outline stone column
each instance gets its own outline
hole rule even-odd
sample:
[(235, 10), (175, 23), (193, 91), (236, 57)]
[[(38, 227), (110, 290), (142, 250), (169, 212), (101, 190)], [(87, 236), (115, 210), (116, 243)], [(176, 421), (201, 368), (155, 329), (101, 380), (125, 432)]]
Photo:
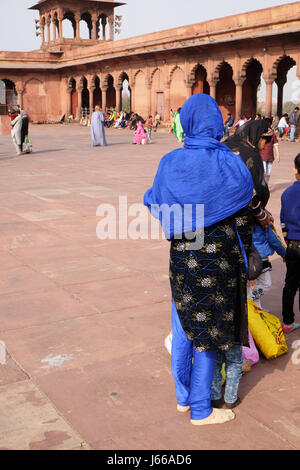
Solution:
[(76, 39), (79, 40), (80, 38), (80, 22), (81, 18), (80, 14), (76, 13), (75, 15), (76, 29)]
[(94, 90), (97, 88), (94, 86), (90, 86), (89, 89), (89, 95), (90, 99), (89, 97), (90, 107), (90, 115), (91, 115), (94, 109)]
[(42, 46), (45, 42), (45, 25), (41, 25), (41, 34)]
[(47, 40), (49, 43), (51, 38), (50, 29), (50, 25), (51, 21), (48, 17), (47, 22)]
[(16, 88), (18, 103), (21, 109), (23, 109), (23, 94), (25, 90), (22, 86), (17, 86)]
[(186, 99), (190, 98), (192, 95), (193, 88), (193, 84), (189, 82), (187, 82), (186, 85)]
[(210, 80), (207, 79), (208, 82), (210, 87), (210, 96), (216, 100), (216, 87), (218, 80), (214, 79), (210, 79)]
[(69, 93), (68, 102), (68, 115), (67, 117), (71, 115), (72, 113), (72, 95), (73, 89), (72, 87), (68, 87), (67, 90), (68, 95)]
[(170, 111), (170, 82), (167, 82), (165, 85), (165, 106), (166, 110), (165, 112), (165, 116), (169, 117)]
[(116, 111), (119, 112), (121, 111), (121, 107), (122, 103), (121, 96), (122, 86), (118, 85), (117, 87), (116, 85)]
[(93, 15), (92, 18), (92, 38), (95, 40), (99, 39), (97, 37), (97, 17)]
[(62, 18), (59, 18), (58, 21), (58, 33), (59, 39), (62, 39), (63, 38), (62, 29)]
[(238, 77), (239, 78), (234, 78), (234, 82), (236, 87), (235, 102), (235, 120), (238, 120), (240, 117), (242, 113), (242, 104), (243, 84), (245, 80), (245, 79)]
[(76, 115), (76, 119), (81, 119), (81, 115), (82, 101), (82, 96), (83, 86), (79, 85), (81, 86), (78, 86), (78, 106)]
[(107, 92), (108, 88), (107, 86), (103, 86), (101, 87), (102, 97), (102, 108), (104, 113), (106, 112), (107, 100)]
[(109, 19), (110, 35), (110, 40), (114, 40), (114, 15), (113, 17)]
[(266, 86), (266, 98), (265, 103), (266, 101), (265, 117), (271, 117), (272, 115), (272, 91), (274, 80), (274, 78), (270, 78), (270, 77), (266, 79), (265, 78)]
[(56, 22), (53, 18), (52, 22), (53, 36), (53, 41), (56, 41), (57, 37), (56, 36)]

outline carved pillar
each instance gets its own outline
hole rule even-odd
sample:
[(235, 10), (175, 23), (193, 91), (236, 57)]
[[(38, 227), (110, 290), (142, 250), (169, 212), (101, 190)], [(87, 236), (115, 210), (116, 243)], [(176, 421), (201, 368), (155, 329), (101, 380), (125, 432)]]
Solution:
[(89, 88), (90, 104), (90, 113), (91, 115), (94, 109), (94, 92), (96, 88), (95, 86), (90, 86)]
[(59, 18), (58, 21), (58, 35), (59, 39), (62, 39), (63, 38), (62, 29), (62, 18)]
[(238, 77), (233, 79), (236, 87), (235, 102), (235, 118), (236, 120), (239, 119), (242, 113), (242, 101), (243, 85), (245, 78)]
[(95, 41), (96, 40), (98, 39), (97, 34), (97, 19), (98, 21), (97, 15), (92, 15), (92, 37)]
[(286, 77), (284, 77), (280, 79), (275, 80), (278, 87), (277, 102), (277, 116), (281, 117), (282, 116), (283, 108), (283, 92), (284, 86), (287, 80)]
[(51, 21), (49, 17), (47, 20), (47, 40), (49, 43), (51, 38), (50, 27)]
[(83, 87), (84, 86), (80, 85), (78, 87), (78, 106), (76, 114), (76, 119), (80, 119), (81, 117), (82, 101), (82, 95)]
[(216, 90), (217, 82), (219, 82), (215, 79), (209, 79), (211, 80), (207, 80), (209, 84), (210, 88), (210, 96), (216, 100)]
[(56, 41), (57, 37), (56, 36), (56, 20), (54, 19), (53, 18), (52, 23), (53, 37), (53, 41)]
[(188, 99), (192, 96), (193, 88), (193, 83), (189, 82), (186, 82), (186, 99)]
[(23, 94), (25, 90), (22, 86), (17, 86), (16, 88), (18, 104), (19, 105), (22, 110), (23, 108)]
[(42, 46), (45, 42), (45, 25), (41, 24), (41, 34)]
[(80, 23), (81, 17), (79, 13), (76, 13), (75, 15), (76, 31), (76, 35), (75, 33), (76, 39), (80, 39)]
[(68, 87), (67, 90), (68, 96), (69, 94), (68, 99), (68, 116), (72, 115), (72, 95), (73, 89), (72, 87)]
[(102, 86), (101, 90), (102, 94), (102, 106), (104, 114), (106, 112), (107, 102), (107, 94), (108, 86)]
[(272, 115), (272, 91), (274, 80), (275, 79), (270, 77), (266, 79), (265, 78), (266, 86), (266, 102), (265, 117), (271, 117)]
[(110, 35), (110, 40), (114, 40), (114, 16), (110, 18), (109, 19)]
[(167, 82), (165, 85), (165, 106), (166, 110), (165, 112), (165, 116), (169, 116), (170, 112), (170, 82)]
[(121, 111), (122, 103), (121, 95), (122, 89), (123, 88), (122, 85), (117, 85), (116, 88), (116, 111), (119, 112)]

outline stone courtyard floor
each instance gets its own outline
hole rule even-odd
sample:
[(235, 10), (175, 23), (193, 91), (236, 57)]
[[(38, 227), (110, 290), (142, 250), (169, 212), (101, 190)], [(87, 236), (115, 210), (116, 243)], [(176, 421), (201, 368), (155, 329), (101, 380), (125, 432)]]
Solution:
[[(6, 346), (6, 363), (0, 366), (0, 449), (77, 449), (138, 450), (261, 449), (295, 450), (300, 448), (300, 356), (292, 347), (300, 337), (299, 329), (286, 337), (290, 352), (270, 362), (263, 358), (242, 378), (239, 393), (243, 403), (236, 409), (236, 420), (222, 425), (195, 427), (190, 424), (188, 415), (176, 413), (176, 401), (170, 367), (170, 357), (163, 345), (170, 328), (170, 293), (168, 277), (168, 243), (164, 240), (98, 240), (95, 229), (102, 217), (96, 216), (96, 207), (107, 202), (118, 208), (119, 196), (126, 196), (129, 204), (142, 203), (144, 191), (151, 186), (160, 157), (178, 146), (175, 137), (162, 130), (155, 134), (151, 146), (131, 146), (132, 134), (129, 130), (107, 130), (107, 138), (110, 145), (106, 148), (91, 148), (88, 129), (75, 125), (31, 125), (30, 133), (35, 153), (16, 157), (10, 136), (0, 136), (0, 339)], [(300, 143), (280, 143), (282, 162), (274, 165), (271, 178), (271, 198), (269, 206), (279, 231), (280, 196), (283, 190), (294, 181), (293, 158), (300, 150)], [(281, 296), (285, 266), (276, 254), (273, 258), (272, 288), (262, 304), (281, 319)]]

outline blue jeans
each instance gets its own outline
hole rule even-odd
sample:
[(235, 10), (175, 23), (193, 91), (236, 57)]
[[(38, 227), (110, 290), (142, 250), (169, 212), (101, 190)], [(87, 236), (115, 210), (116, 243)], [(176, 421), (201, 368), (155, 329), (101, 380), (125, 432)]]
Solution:
[(221, 388), (222, 378), (221, 371), (223, 363), (225, 362), (226, 379), (224, 399), (226, 403), (233, 403), (237, 400), (237, 396), (239, 385), (240, 380), (242, 376), (242, 366), (243, 362), (242, 355), (242, 347), (238, 345), (225, 352), (217, 351), (214, 375), (212, 385), (212, 400), (218, 400), (222, 398), (222, 386)]
[(267, 182), (269, 182), (270, 177), (272, 168), (273, 162), (269, 162), (263, 161), (264, 170), (267, 178)]
[(293, 125), (291, 125), (290, 137), (290, 141), (294, 141), (295, 139), (295, 137), (296, 125), (291, 124)]
[(279, 135), (280, 138), (282, 138), (285, 133), (285, 128), (278, 127)]
[(172, 372), (175, 384), (175, 390), (178, 404), (182, 406), (190, 406), (192, 420), (198, 420), (206, 418), (212, 413), (211, 400), (211, 387), (215, 365), (216, 351), (202, 352), (196, 352), (192, 341), (187, 339), (186, 335), (181, 325), (175, 305), (173, 300), (172, 307), (172, 330), (173, 336), (172, 341), (171, 362)]

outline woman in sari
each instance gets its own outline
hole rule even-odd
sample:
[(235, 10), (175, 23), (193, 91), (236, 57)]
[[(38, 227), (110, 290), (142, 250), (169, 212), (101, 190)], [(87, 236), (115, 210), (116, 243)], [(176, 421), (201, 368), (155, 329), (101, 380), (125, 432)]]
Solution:
[(144, 139), (144, 143), (148, 142), (147, 141), (147, 135), (143, 127), (143, 125), (141, 121), (139, 120), (138, 122), (137, 129), (135, 132), (134, 137), (133, 144), (141, 144)]
[[(144, 202), (153, 216), (160, 219), (167, 239), (171, 241), (170, 254), (170, 280), (172, 296), (172, 372), (175, 384), (178, 411), (191, 411), (191, 424), (196, 425), (223, 423), (234, 418), (233, 410), (211, 408), (211, 387), (215, 364), (216, 351), (232, 348), (237, 344), (248, 346), (248, 332), (246, 286), (246, 268), (241, 239), (237, 231), (236, 218), (243, 218), (253, 195), (253, 184), (251, 174), (239, 155), (235, 155), (229, 148), (220, 142), (223, 137), (223, 119), (216, 101), (208, 95), (196, 94), (187, 100), (180, 113), (180, 119), (185, 135), (184, 147), (164, 156), (160, 163), (153, 185), (145, 194)], [(172, 218), (168, 220), (163, 216), (162, 205), (183, 210), (175, 210)], [(196, 235), (202, 231), (204, 239), (202, 243), (191, 241), (191, 232)], [(204, 220), (197, 216), (198, 207), (204, 207)]]

